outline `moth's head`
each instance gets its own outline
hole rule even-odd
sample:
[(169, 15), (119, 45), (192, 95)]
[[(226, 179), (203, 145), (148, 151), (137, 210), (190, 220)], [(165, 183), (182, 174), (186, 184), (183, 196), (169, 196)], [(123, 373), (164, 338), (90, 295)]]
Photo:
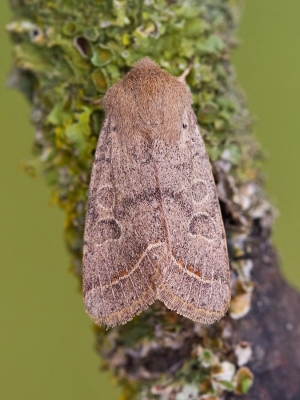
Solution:
[(105, 111), (112, 119), (116, 127), (119, 134), (129, 139), (136, 136), (146, 136), (152, 139), (160, 138), (169, 142), (173, 142), (179, 139), (182, 130), (187, 123), (186, 115), (192, 113), (191, 102), (191, 95), (187, 86), (177, 78), (164, 71), (154, 62), (148, 58), (144, 58), (139, 60), (123, 79), (108, 90), (104, 98)]

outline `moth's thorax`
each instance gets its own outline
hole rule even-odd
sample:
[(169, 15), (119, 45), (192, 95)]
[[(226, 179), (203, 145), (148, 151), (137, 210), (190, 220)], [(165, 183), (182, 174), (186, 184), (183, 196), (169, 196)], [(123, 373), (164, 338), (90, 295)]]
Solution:
[(117, 130), (126, 139), (130, 140), (133, 135), (144, 135), (150, 139), (161, 138), (165, 138), (168, 142), (172, 142), (180, 136), (184, 124), (186, 124), (183, 117), (185, 115), (193, 114), (191, 106), (191, 95), (186, 85), (164, 71), (156, 64), (148, 59), (142, 59), (126, 76), (125, 78), (110, 88), (104, 98), (105, 112), (113, 120)]

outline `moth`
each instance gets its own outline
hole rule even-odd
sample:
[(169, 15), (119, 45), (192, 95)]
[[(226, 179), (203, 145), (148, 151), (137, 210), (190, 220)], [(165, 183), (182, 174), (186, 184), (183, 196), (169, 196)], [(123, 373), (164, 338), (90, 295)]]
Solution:
[(230, 299), (229, 266), (225, 232), (211, 167), (192, 107), (191, 94), (185, 83), (165, 72), (147, 57), (139, 61), (124, 78), (109, 89), (103, 99), (105, 116), (96, 151), (91, 176), (85, 226), (83, 257), (83, 291), (86, 310), (97, 325), (113, 326), (126, 323), (158, 299), (168, 308), (196, 322), (211, 324), (220, 319), (227, 311)]

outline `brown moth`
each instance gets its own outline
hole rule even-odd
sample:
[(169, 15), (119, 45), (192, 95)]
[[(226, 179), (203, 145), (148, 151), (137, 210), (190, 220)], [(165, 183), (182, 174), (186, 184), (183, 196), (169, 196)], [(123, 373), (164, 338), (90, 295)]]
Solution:
[(148, 58), (144, 58), (119, 82), (111, 87), (104, 96), (105, 118), (97, 147), (92, 171), (84, 237), (83, 284), (84, 301), (87, 312), (97, 324), (111, 326), (125, 323), (145, 309), (157, 299), (161, 300), (168, 308), (196, 322), (211, 324), (220, 319), (227, 311), (230, 299), (229, 267), (225, 233), (211, 167), (191, 104), (191, 95), (185, 83), (163, 71), (159, 66)]

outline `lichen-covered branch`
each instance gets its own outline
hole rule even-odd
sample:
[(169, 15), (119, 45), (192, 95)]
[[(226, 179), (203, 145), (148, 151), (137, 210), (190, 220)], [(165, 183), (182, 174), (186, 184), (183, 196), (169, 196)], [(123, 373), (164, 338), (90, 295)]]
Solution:
[[(268, 377), (268, 372), (281, 365), (282, 356), (269, 364), (270, 350), (276, 359), (275, 349), (266, 348), (262, 332), (259, 336), (261, 312), (259, 302), (276, 305), (263, 285), (257, 285), (256, 304), (251, 301), (256, 282), (251, 273), (263, 268), (262, 276), (267, 276), (267, 264), (275, 262), (265, 249), (270, 252), (269, 237), (272, 221), (272, 209), (262, 193), (258, 146), (250, 137), (251, 121), (243, 97), (236, 84), (234, 71), (230, 62), (230, 51), (235, 45), (235, 31), (241, 5), (239, 0), (42, 0), (10, 0), (14, 16), (7, 28), (14, 44), (14, 67), (9, 83), (22, 91), (32, 104), (31, 118), (35, 127), (34, 158), (25, 165), (28, 173), (42, 173), (52, 189), (51, 199), (66, 212), (65, 237), (71, 256), (71, 265), (75, 275), (81, 280), (83, 233), (88, 186), (93, 157), (103, 117), (101, 98), (107, 88), (123, 76), (138, 59), (148, 55), (172, 75), (179, 76), (191, 65), (191, 69), (186, 80), (192, 92), (195, 109), (213, 168), (226, 230), (231, 264), (232, 303), (228, 315), (218, 323), (208, 327), (195, 323), (168, 310), (159, 301), (126, 325), (107, 330), (95, 326), (97, 349), (103, 360), (104, 367), (109, 368), (123, 387), (123, 399), (224, 399), (226, 395), (231, 399), (248, 392), (252, 385), (256, 398), (275, 399), (283, 397), (268, 397), (268, 382), (277, 382)], [(299, 382), (290, 378), (290, 385), (294, 385), (289, 399), (296, 399)], [(272, 335), (276, 338), (276, 326), (270, 334), (272, 344)], [(293, 293), (295, 306), (300, 299)], [(262, 370), (267, 378), (260, 378)], [(282, 313), (282, 324), (286, 316)], [(287, 354), (282, 346), (282, 354)]]

